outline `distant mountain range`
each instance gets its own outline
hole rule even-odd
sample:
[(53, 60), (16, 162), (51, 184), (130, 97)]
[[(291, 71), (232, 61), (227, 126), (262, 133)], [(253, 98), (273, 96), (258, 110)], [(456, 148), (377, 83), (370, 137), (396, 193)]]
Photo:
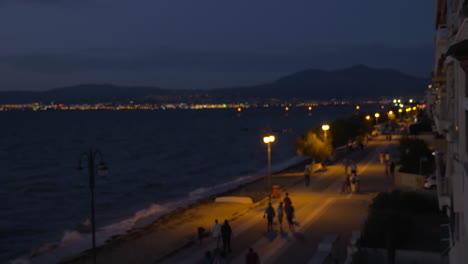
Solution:
[(18, 91), (0, 92), (0, 104), (12, 104), (37, 102), (74, 103), (122, 102), (150, 102), (154, 103), (173, 102), (203, 103), (216, 102), (236, 102), (248, 100), (295, 99), (321, 100), (334, 98), (341, 99), (375, 98), (383, 96), (421, 96), (429, 83), (428, 79), (411, 76), (392, 69), (374, 69), (360, 64), (352, 67), (333, 71), (310, 69), (288, 75), (270, 83), (250, 86), (213, 89), (209, 90), (169, 90), (156, 87), (120, 86), (105, 84), (85, 84), (49, 90), (40, 92)]

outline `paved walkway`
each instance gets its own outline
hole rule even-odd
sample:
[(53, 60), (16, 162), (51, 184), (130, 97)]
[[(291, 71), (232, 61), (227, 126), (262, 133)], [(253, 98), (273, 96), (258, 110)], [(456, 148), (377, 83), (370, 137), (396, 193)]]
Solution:
[[(262, 263), (307, 263), (314, 254), (320, 241), (328, 234), (336, 234), (340, 236), (340, 242), (345, 245), (353, 230), (360, 230), (361, 226), (367, 215), (368, 206), (377, 193), (392, 188), (390, 180), (384, 173), (384, 165), (378, 163), (378, 153), (389, 150), (395, 152), (399, 137), (395, 136), (392, 142), (385, 141), (384, 137), (380, 136), (370, 141), (368, 147), (368, 151), (358, 162), (358, 174), (361, 180), (361, 192), (357, 194), (340, 194), (341, 187), (344, 177), (344, 167), (340, 164), (329, 166), (326, 172), (317, 173), (312, 179), (309, 187), (304, 186), (303, 182), (287, 190), (290, 196), (296, 211), (296, 227), (291, 231), (283, 219), (283, 227), (281, 231), (277, 222), (274, 226), (275, 231), (266, 232), (267, 226), (266, 221), (263, 217), (263, 212), (267, 202), (266, 200), (257, 207), (246, 211), (231, 223), (233, 231), (232, 246), (234, 251), (227, 256), (228, 263), (245, 263), (244, 257), (250, 246), (259, 254)], [(216, 247), (213, 241), (208, 242), (201, 245), (194, 245), (183, 250), (171, 257), (157, 263), (196, 263), (202, 259), (205, 251), (212, 250)], [(280, 199), (272, 201), (273, 207), (277, 207)], [(216, 210), (211, 213), (213, 219), (217, 217)]]

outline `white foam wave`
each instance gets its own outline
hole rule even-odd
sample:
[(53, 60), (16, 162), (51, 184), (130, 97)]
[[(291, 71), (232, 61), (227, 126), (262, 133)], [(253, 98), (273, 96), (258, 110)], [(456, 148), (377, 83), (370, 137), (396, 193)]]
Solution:
[[(267, 167), (252, 175), (245, 175), (228, 182), (209, 187), (198, 188), (189, 193), (185, 199), (164, 204), (165, 205), (156, 204), (152, 204), (147, 208), (137, 211), (133, 217), (99, 228), (96, 233), (96, 243), (98, 246), (103, 244), (110, 238), (116, 235), (124, 234), (129, 230), (140, 227), (150, 223), (163, 214), (169, 213), (177, 208), (187, 206), (202, 198), (221, 193), (235, 188), (239, 186), (253, 181), (266, 174)], [(23, 257), (15, 260), (10, 263), (18, 264), (55, 263), (66, 257), (73, 256), (90, 248), (91, 233), (81, 233), (77, 231), (66, 231), (61, 239), (60, 243), (49, 243), (34, 252), (33, 256), (29, 261)], [(307, 159), (308, 158), (298, 156), (274, 165), (271, 168), (272, 172), (277, 172)]]
[(65, 231), (65, 232), (60, 244), (61, 247), (66, 247), (72, 245), (72, 244), (82, 240), (83, 239), (83, 235), (80, 233), (76, 231)]

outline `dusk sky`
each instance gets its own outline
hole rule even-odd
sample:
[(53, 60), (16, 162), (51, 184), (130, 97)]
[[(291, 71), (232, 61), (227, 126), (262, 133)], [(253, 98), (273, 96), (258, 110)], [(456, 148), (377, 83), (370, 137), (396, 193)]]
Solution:
[(431, 70), (432, 58), (434, 5), (433, 1), (421, 0), (245, 0), (226, 1), (213, 0), (0, 0), (0, 90), (44, 90), (83, 83), (111, 83), (121, 85), (142, 85), (173, 89), (213, 88), (255, 84), (273, 80), (283, 75), (308, 68), (333, 69), (347, 67), (354, 64), (365, 64), (376, 67), (394, 68), (413, 75), (428, 77)]

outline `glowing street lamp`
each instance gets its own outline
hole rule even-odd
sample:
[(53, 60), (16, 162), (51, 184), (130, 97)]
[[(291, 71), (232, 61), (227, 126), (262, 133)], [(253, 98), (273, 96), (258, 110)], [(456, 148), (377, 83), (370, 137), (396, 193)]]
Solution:
[(358, 104), (355, 108), (357, 109), (355, 110), (359, 110), (360, 108), (360, 106)]
[(370, 118), (370, 115), (368, 115), (364, 118), (367, 120), (370, 120), (371, 116)]
[(271, 135), (267, 136), (266, 135), (263, 139), (264, 143), (268, 144), (267, 145), (268, 153), (268, 167), (267, 184), (267, 191), (269, 188), (270, 185), (271, 187), (271, 143), (275, 141), (275, 136)]
[(376, 125), (378, 123), (378, 119), (380, 116), (380, 114), (379, 113), (375, 113), (375, 115), (374, 115), (376, 119)]
[(330, 128), (331, 127), (327, 124), (323, 124), (325, 125), (322, 125), (322, 129), (324, 132), (324, 138), (326, 141), (327, 137), (327, 132)]

